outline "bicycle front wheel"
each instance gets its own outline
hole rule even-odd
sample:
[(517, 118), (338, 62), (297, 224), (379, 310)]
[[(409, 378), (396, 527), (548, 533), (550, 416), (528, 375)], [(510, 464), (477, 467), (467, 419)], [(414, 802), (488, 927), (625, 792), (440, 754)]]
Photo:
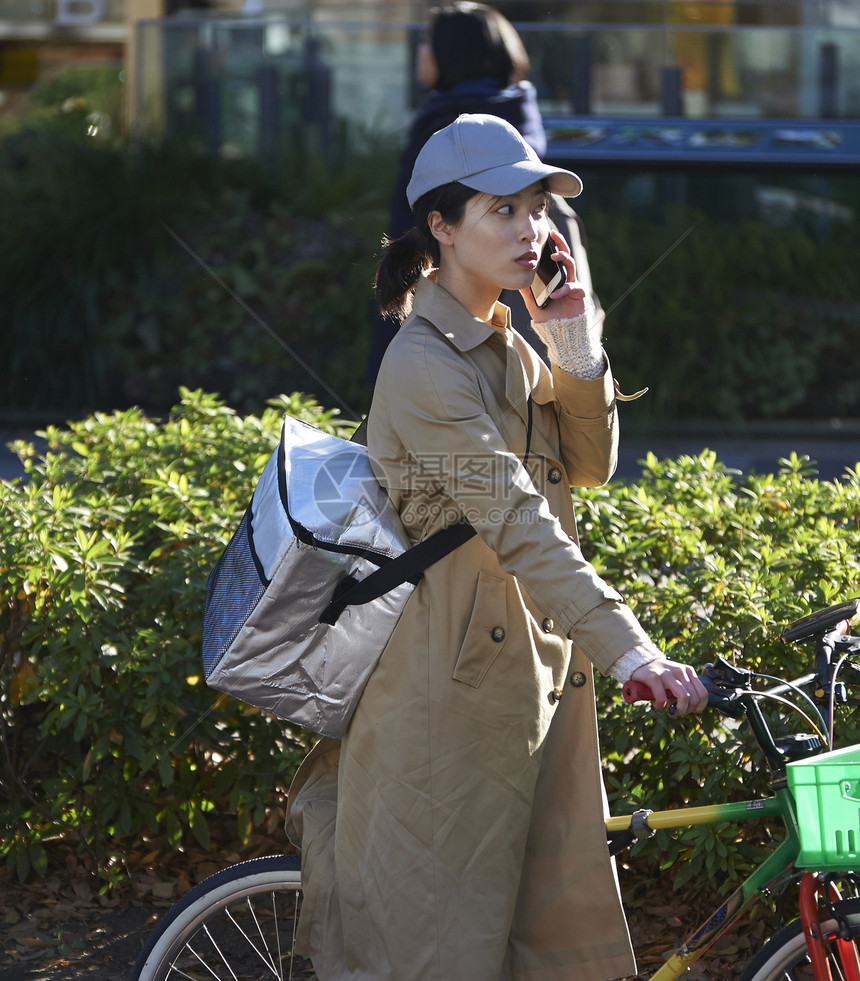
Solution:
[(130, 981), (228, 981), (307, 981), (316, 977), (310, 961), (294, 954), (294, 942), (301, 901), (299, 855), (288, 855), (255, 859), (237, 864), (214, 874), (193, 888), (161, 918), (140, 955)]
[[(805, 938), (800, 920), (795, 920), (774, 936), (748, 966), (742, 975), (740, 981), (813, 981), (812, 967), (808, 958)], [(822, 933), (826, 941), (829, 962), (833, 981), (844, 981), (846, 976), (836, 947), (837, 921), (825, 915), (821, 921)], [(860, 937), (860, 899), (854, 899), (835, 904), (835, 909), (844, 916), (855, 948)]]

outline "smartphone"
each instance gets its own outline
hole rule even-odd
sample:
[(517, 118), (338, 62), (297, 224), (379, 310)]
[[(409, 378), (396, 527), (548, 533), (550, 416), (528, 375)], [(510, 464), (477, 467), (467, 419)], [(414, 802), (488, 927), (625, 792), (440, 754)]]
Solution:
[(535, 302), (540, 309), (546, 307), (550, 301), (550, 294), (563, 285), (566, 280), (566, 272), (562, 263), (555, 261), (550, 257), (558, 248), (550, 236), (545, 244), (540, 257), (533, 282), (530, 288)]

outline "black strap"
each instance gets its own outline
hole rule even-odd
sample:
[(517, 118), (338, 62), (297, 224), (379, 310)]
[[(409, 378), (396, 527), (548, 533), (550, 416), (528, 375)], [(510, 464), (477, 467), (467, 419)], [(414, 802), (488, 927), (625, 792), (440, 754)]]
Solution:
[(530, 451), (530, 446), (532, 434), (533, 420), (533, 409), (531, 395), (529, 394), (527, 401), (527, 436), (526, 447), (522, 462), (524, 468), (527, 465)]
[[(348, 576), (338, 584), (332, 599), (319, 618), (319, 622), (333, 625), (348, 605), (363, 605), (376, 599), (406, 581), (417, 583), (424, 570), (476, 535), (475, 528), (463, 518), (442, 529), (383, 565), (360, 581)], [(527, 405), (527, 434), (526, 447), (522, 462), (525, 467), (529, 457), (533, 420), (532, 402), (529, 394)]]
[(342, 581), (333, 598), (319, 618), (321, 623), (334, 624), (347, 605), (361, 605), (372, 601), (408, 580), (416, 583), (425, 569), (474, 536), (477, 532), (468, 521), (462, 519), (437, 532), (377, 569), (362, 580), (348, 579)]
[(367, 445), (367, 431), (368, 427), (367, 416), (361, 422), (350, 438), (350, 441), (366, 447)]

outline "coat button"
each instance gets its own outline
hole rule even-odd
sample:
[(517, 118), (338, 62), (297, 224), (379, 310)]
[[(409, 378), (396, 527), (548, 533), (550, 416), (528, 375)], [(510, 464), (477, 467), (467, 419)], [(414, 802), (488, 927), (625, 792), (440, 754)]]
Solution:
[(491, 637), (493, 641), (501, 643), (505, 638), (505, 632), (504, 628), (500, 626), (497, 626), (491, 629)]
[(561, 688), (557, 687), (552, 690), (549, 697), (552, 702), (557, 703), (562, 698), (563, 692)]
[(547, 617), (542, 620), (542, 628), (545, 632), (550, 633), (554, 628), (554, 623), (553, 618)]
[(570, 682), (573, 687), (582, 687), (586, 682), (586, 677), (584, 673), (577, 671), (572, 674), (570, 678)]
[(562, 475), (561, 471), (557, 468), (553, 467), (548, 471), (547, 478), (550, 483), (555, 484), (560, 483), (562, 479)]

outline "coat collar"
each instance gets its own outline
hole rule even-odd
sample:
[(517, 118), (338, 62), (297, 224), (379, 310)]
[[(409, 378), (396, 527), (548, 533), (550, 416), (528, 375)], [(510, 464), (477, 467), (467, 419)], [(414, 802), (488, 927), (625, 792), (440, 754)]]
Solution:
[[(453, 296), (435, 282), (435, 270), (421, 277), (416, 287), (412, 310), (413, 314), (429, 322), (461, 352), (468, 352), (499, 332), (492, 326), (469, 313)], [(506, 329), (510, 328), (510, 310), (497, 301), (492, 318), (494, 323)]]
[(527, 414), (526, 402), (529, 396), (538, 403), (552, 402), (555, 397), (550, 373), (546, 365), (524, 338), (511, 327), (510, 309), (500, 302), (496, 302), (493, 314), (494, 323), (505, 328), (502, 332), (471, 314), (449, 293), (435, 283), (435, 271), (421, 277), (416, 287), (412, 313), (433, 325), (452, 344), (460, 351), (465, 353), (494, 338), (506, 347), (506, 397), (524, 419)]

